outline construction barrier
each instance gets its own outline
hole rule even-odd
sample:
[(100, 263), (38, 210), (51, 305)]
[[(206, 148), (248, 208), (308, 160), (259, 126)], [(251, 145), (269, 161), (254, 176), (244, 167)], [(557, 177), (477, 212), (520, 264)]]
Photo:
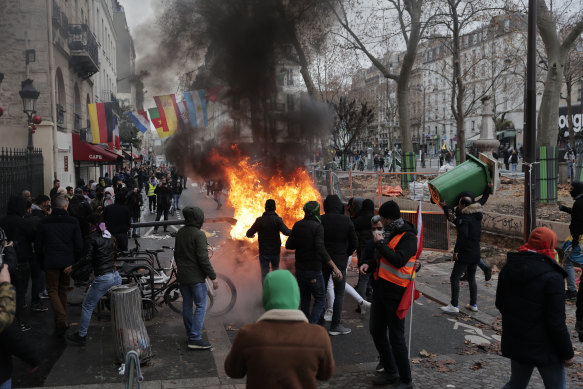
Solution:
[[(557, 201), (558, 164), (557, 155), (557, 147), (541, 146), (537, 151), (537, 163), (534, 167), (536, 187), (536, 201), (551, 203)], [(528, 170), (524, 173), (528, 175)], [(529, 169), (527, 165), (525, 169)]]

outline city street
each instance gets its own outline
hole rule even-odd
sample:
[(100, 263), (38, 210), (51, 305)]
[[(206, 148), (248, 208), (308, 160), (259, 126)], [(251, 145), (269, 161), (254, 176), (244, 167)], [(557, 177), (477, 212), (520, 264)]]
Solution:
[[(497, 312), (493, 305), (496, 277), (486, 284), (478, 274), (480, 312), (472, 315), (461, 314), (456, 317), (441, 313), (439, 306), (448, 302), (450, 262), (445, 262), (449, 254), (425, 252), (421, 259), (426, 263), (417, 278), (418, 288), (425, 294), (414, 305), (413, 313), (408, 315), (406, 329), (412, 328), (411, 346), (410, 350), (414, 382), (417, 388), (500, 388), (509, 377), (509, 360), (498, 355), (499, 335), (489, 324), (494, 323)], [(239, 245), (227, 238), (230, 226), (227, 222), (202, 225), (215, 249), (211, 262), (217, 271), (230, 277), (237, 286), (237, 303), (229, 314), (219, 317), (207, 316), (205, 323), (206, 336), (213, 345), (212, 351), (188, 351), (181, 317), (164, 305), (159, 307), (153, 320), (146, 322), (154, 356), (148, 365), (142, 367), (146, 388), (229, 387), (233, 385), (241, 388), (245, 380), (232, 380), (225, 376), (223, 362), (238, 328), (247, 323), (254, 322), (262, 313), (260, 294), (260, 276), (258, 262), (252, 251), (243, 244)], [(119, 365), (114, 363), (112, 334), (109, 319), (98, 320), (93, 316), (86, 348), (69, 345), (53, 336), (51, 311), (43, 313), (28, 313), (32, 329), (27, 335), (36, 345), (43, 356), (43, 363), (37, 372), (29, 374), (25, 365), (18, 361), (15, 365), (14, 387), (90, 387), (117, 388), (124, 378), (118, 374)], [(331, 337), (337, 370), (330, 381), (321, 383), (321, 388), (369, 388), (376, 373), (377, 354), (368, 331), (368, 319), (353, 311), (357, 304), (349, 297), (345, 297), (342, 323), (353, 331), (349, 335)], [(195, 205), (204, 209), (206, 218), (232, 216), (232, 210), (227, 207), (217, 210), (213, 200), (190, 185), (181, 198), (181, 206)], [(152, 227), (141, 229), (140, 245), (144, 248), (155, 249), (164, 245), (173, 246), (173, 238), (168, 234), (153, 234)], [(70, 295), (69, 318), (71, 322), (78, 322), (83, 290), (75, 289)], [(579, 385), (583, 383), (575, 367), (568, 369), (570, 383)], [(293, 254), (285, 252), (282, 256), (282, 267), (293, 265)], [(358, 279), (354, 268), (348, 270), (347, 281), (354, 285)], [(468, 298), (467, 284), (462, 283), (460, 304)], [(540, 377), (534, 373), (531, 388), (542, 388)], [(567, 303), (568, 323), (573, 319), (574, 305)], [(171, 250), (165, 250), (160, 257), (164, 264), (170, 260)], [(145, 221), (153, 220), (155, 216), (146, 211), (142, 216)], [(178, 230), (178, 226), (170, 226), (170, 231)], [(182, 218), (179, 211), (175, 218)]]

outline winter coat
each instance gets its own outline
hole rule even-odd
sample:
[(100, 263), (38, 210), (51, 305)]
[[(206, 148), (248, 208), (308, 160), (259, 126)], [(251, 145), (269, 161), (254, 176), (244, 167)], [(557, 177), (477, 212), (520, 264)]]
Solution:
[(291, 231), (285, 224), (282, 219), (275, 211), (265, 211), (262, 216), (256, 219), (254, 223), (249, 229), (246, 234), (247, 238), (252, 238), (258, 232), (259, 255), (279, 255), (281, 245), (280, 232), (286, 236), (290, 235)]
[(571, 216), (571, 221), (569, 225), (569, 229), (571, 234), (573, 238), (573, 242), (580, 242), (579, 238), (583, 233), (583, 193), (579, 193), (581, 194), (576, 195), (575, 200), (572, 207), (561, 206), (559, 209), (570, 214)]
[(295, 250), (295, 265), (296, 271), (315, 271), (322, 270), (322, 264), (332, 260), (326, 249), (324, 241), (324, 229), (321, 223), (315, 217), (307, 217), (295, 223), (288, 239), (285, 247), (290, 250)]
[(569, 331), (566, 325), (564, 279), (568, 275), (555, 261), (542, 254), (530, 252), (508, 253), (507, 262), (499, 274), (495, 304), (502, 315), (502, 355), (522, 363), (534, 366), (543, 366), (560, 363), (571, 358), (574, 354)]
[(362, 202), (362, 207), (360, 211), (357, 215), (353, 220), (354, 225), (358, 238), (358, 243), (357, 254), (358, 258), (362, 258), (362, 251), (364, 248), (367, 241), (373, 239), (372, 233), (371, 220), (374, 215), (374, 203), (370, 200), (366, 200)]
[(25, 218), (26, 200), (20, 196), (12, 196), (7, 203), (7, 215), (0, 219), (0, 227), (5, 231), (8, 241), (13, 241), (13, 245), (16, 250), (19, 263), (29, 263), (33, 258), (33, 243), (35, 239), (35, 229), (33, 221)]
[[(405, 266), (411, 257), (415, 255), (417, 251), (417, 239), (415, 227), (410, 223), (405, 221), (403, 226), (382, 239), (374, 243), (375, 255), (371, 258), (366, 258), (365, 262), (369, 267), (368, 272), (371, 273), (376, 271), (380, 257), (384, 257), (390, 264), (397, 268)], [(395, 300), (400, 300), (405, 291), (405, 287), (400, 286), (390, 282), (378, 276), (373, 282), (373, 293), (377, 298)], [(393, 251), (388, 245), (392, 238), (402, 233), (405, 233)]]
[(103, 213), (103, 218), (108, 230), (113, 234), (117, 234), (126, 233), (130, 229), (131, 223), (131, 216), (129, 208), (124, 204), (115, 203), (115, 204), (105, 207)]
[(208, 246), (205, 233), (200, 229), (204, 221), (204, 214), (198, 207), (187, 207), (183, 209), (183, 215), (185, 219), (185, 226), (180, 229), (176, 235), (174, 256), (176, 261), (177, 269), (177, 279), (180, 283), (187, 284), (195, 284), (205, 282), (205, 278), (208, 277), (212, 280), (216, 279), (216, 275), (208, 257)]
[(95, 277), (115, 271), (115, 259), (116, 251), (115, 238), (104, 238), (100, 230), (94, 230), (85, 238), (85, 256), (73, 265), (73, 269), (80, 267), (89, 262), (92, 264), (93, 270)]
[(174, 181), (172, 185), (171, 184), (172, 193), (175, 195), (181, 195), (183, 188), (182, 183), (179, 181)]
[(247, 389), (280, 388), (291, 388), (304, 389), (317, 387), (316, 380), (328, 380), (332, 376), (335, 366), (329, 337), (324, 327), (314, 324), (309, 324), (303, 312), (296, 310), (275, 309), (267, 311), (255, 324), (247, 325), (241, 328), (236, 337), (224, 364), (225, 370), (230, 377), (237, 378), (247, 377)]
[(140, 218), (141, 214), (141, 207), (143, 203), (142, 195), (138, 192), (132, 192), (134, 191), (130, 192), (127, 198), (127, 205), (130, 211), (130, 215), (134, 220), (138, 220)]
[(162, 209), (169, 209), (173, 198), (172, 192), (168, 185), (167, 184), (163, 186), (162, 185), (158, 185), (154, 191), (157, 197), (157, 206)]
[(37, 348), (32, 345), (29, 337), (25, 337), (16, 322), (14, 322), (2, 332), (0, 332), (0, 384), (11, 378), (13, 367), (13, 362), (12, 357), (13, 355), (24, 361), (31, 367), (35, 367), (39, 365), (40, 361)]
[(324, 202), (324, 209), (325, 213), (321, 218), (324, 229), (324, 241), (326, 249), (331, 258), (339, 269), (346, 269), (347, 265), (348, 256), (352, 254), (358, 245), (358, 239), (352, 222), (348, 216), (344, 215), (344, 206), (337, 195), (328, 195)]
[(463, 208), (460, 212), (459, 216), (455, 217), (454, 223), (457, 229), (457, 237), (454, 252), (458, 253), (458, 260), (460, 263), (471, 264), (478, 264), (480, 260), (480, 244), (481, 234), (482, 208), (480, 204), (477, 202)]
[(83, 236), (86, 236), (89, 232), (89, 225), (87, 219), (93, 211), (90, 205), (82, 195), (78, 194), (75, 194), (69, 203), (68, 212), (71, 216), (76, 218), (78, 220)]
[(50, 215), (41, 220), (38, 224), (35, 245), (35, 250), (40, 261), (44, 269), (62, 269), (71, 265), (81, 257), (83, 248), (83, 242), (81, 232), (78, 221), (74, 218), (68, 215), (67, 211), (63, 209), (55, 208)]

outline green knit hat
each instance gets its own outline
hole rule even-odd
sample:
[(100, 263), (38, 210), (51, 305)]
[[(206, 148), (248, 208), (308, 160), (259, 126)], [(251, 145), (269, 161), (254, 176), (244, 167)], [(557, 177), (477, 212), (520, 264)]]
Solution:
[(299, 286), (294, 276), (287, 270), (276, 270), (267, 274), (263, 283), (263, 296), (262, 300), (264, 309), (268, 311), (272, 309), (298, 309), (300, 302)]
[(314, 217), (319, 221), (321, 222), (320, 215), (320, 204), (316, 201), (309, 201), (304, 205), (303, 209), (307, 217)]

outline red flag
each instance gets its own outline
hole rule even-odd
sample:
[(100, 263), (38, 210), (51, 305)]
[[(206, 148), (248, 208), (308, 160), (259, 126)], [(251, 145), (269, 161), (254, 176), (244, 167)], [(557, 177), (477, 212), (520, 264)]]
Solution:
[[(415, 286), (415, 277), (416, 273), (414, 270), (412, 277), (407, 286), (404, 294), (397, 309), (396, 315), (400, 319), (404, 319), (413, 301), (414, 301), (420, 297), (420, 295)], [(423, 247), (423, 228), (422, 219), (421, 202), (420, 200), (417, 210), (417, 215), (416, 219), (417, 223), (417, 244), (416, 259), (418, 259), (422, 251)]]

